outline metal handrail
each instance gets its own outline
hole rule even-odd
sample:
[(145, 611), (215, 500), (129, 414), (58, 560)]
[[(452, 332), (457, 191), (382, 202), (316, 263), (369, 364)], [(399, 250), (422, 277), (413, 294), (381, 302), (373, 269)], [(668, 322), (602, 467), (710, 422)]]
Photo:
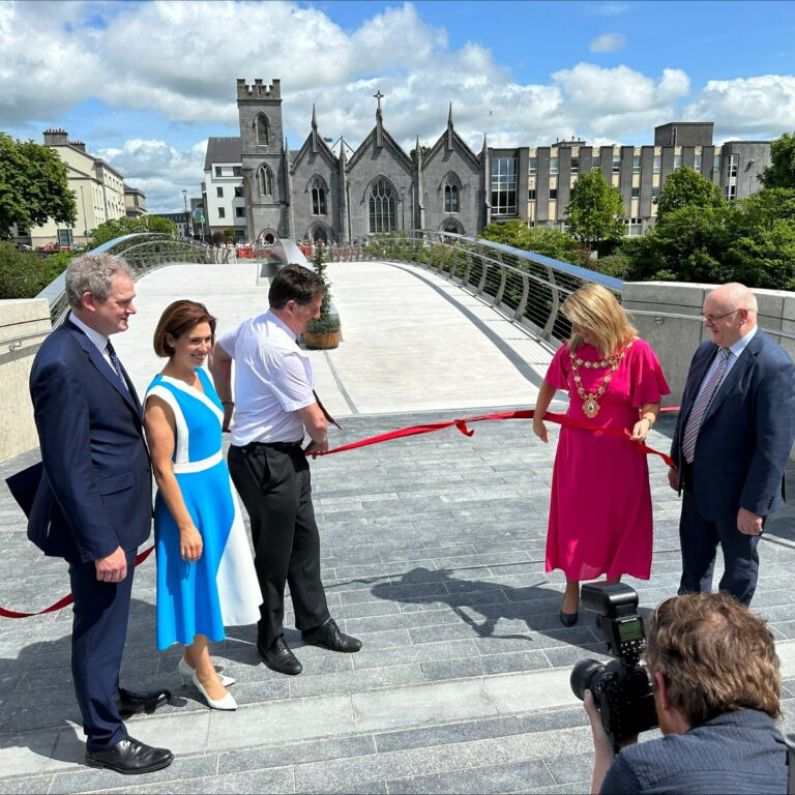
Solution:
[[(640, 316), (653, 318), (659, 322), (669, 319), (678, 320), (695, 321), (701, 324), (705, 321), (701, 314), (694, 315), (688, 314), (658, 311), (629, 309), (626, 312), (631, 316)], [(781, 329), (772, 329), (760, 324), (759, 328), (769, 336), (795, 341), (795, 333)]]

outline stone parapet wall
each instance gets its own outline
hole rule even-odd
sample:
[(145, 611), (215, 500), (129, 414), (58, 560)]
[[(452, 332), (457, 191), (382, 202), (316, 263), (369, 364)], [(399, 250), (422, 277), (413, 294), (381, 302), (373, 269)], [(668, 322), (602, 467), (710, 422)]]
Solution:
[(37, 447), (38, 443), (33, 417), (33, 411), (29, 396), (28, 381), (33, 359), (41, 343), (51, 329), (50, 313), (48, 301), (41, 299), (0, 300), (0, 405), (2, 409), (2, 420), (0, 424), (0, 461)]

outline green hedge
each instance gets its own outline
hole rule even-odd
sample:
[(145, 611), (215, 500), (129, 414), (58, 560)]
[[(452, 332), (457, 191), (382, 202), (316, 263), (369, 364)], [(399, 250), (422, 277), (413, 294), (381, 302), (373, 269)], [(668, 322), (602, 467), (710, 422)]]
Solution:
[(11, 243), (0, 243), (0, 299), (29, 298), (34, 297), (60, 274), (66, 268), (74, 253), (64, 252), (44, 256), (35, 253), (18, 251)]

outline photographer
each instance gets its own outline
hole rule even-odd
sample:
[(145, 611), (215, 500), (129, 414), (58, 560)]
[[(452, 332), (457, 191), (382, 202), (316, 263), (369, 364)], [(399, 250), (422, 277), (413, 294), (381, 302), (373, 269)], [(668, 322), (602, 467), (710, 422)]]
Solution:
[(780, 675), (773, 637), (765, 622), (727, 594), (687, 594), (664, 601), (658, 606), (648, 628), (648, 646), (645, 657), (653, 688), (658, 721), (664, 737), (639, 744), (629, 744), (616, 756), (590, 691), (585, 692), (584, 705), (590, 721), (595, 751), (592, 793), (622, 793), (783, 793), (787, 792), (787, 753), (785, 743), (774, 722), (779, 716)]

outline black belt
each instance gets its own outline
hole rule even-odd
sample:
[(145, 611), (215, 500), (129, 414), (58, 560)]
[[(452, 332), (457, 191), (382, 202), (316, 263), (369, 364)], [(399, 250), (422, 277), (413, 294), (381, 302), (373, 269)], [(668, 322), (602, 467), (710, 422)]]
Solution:
[(274, 449), (280, 451), (292, 451), (298, 449), (302, 449), (303, 440), (297, 440), (299, 441), (287, 442), (272, 442), (268, 443), (258, 442), (252, 442), (239, 448), (243, 451), (254, 450), (262, 447)]

